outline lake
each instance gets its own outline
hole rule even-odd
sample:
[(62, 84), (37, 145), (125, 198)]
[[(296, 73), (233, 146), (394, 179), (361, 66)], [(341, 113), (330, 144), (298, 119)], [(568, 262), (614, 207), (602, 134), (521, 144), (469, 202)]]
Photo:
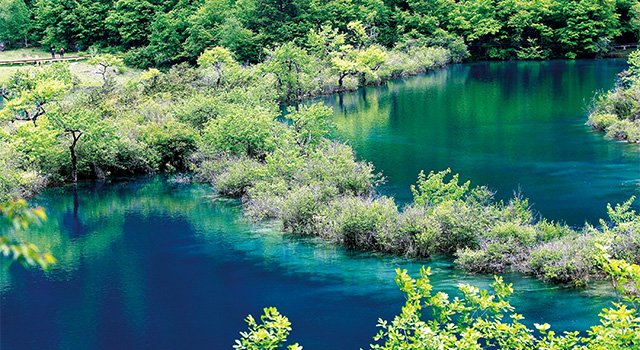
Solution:
[[(455, 269), (450, 259), (419, 260), (346, 250), (315, 239), (302, 239), (281, 233), (277, 222), (252, 223), (243, 218), (238, 202), (220, 197), (208, 186), (183, 184), (161, 177), (80, 184), (76, 192), (71, 186), (47, 190), (32, 201), (46, 208), (49, 220), (31, 233), (29, 239), (55, 256), (60, 262), (48, 273), (15, 265), (0, 270), (2, 302), (1, 349), (230, 349), (246, 326), (243, 320), (249, 313), (258, 318), (264, 307), (275, 306), (290, 319), (293, 328), (288, 343), (299, 342), (306, 350), (367, 348), (376, 332), (378, 317), (391, 320), (405, 302), (393, 281), (396, 268), (404, 268), (416, 277), (422, 265), (432, 266), (434, 290), (455, 294), (458, 283), (469, 283), (487, 289), (493, 276), (469, 275)], [(410, 200), (408, 189), (420, 170), (438, 170), (450, 167), (474, 184), (485, 184), (498, 191), (497, 198), (508, 198), (518, 186), (544, 216), (577, 224), (603, 215), (607, 201), (618, 202), (638, 191), (640, 159), (636, 146), (610, 141), (584, 127), (586, 104), (596, 90), (611, 88), (615, 74), (626, 67), (622, 61), (483, 63), (461, 65), (327, 99), (336, 109), (336, 136), (352, 144), (360, 156), (373, 162), (389, 179), (382, 191), (396, 194), (399, 202)], [(505, 274), (505, 279), (517, 289), (512, 302), (528, 324), (548, 322), (554, 331), (585, 330), (598, 322), (598, 312), (614, 299), (607, 283), (596, 283), (584, 290), (562, 289), (519, 274)], [(584, 203), (594, 197), (598, 203)]]
[(461, 181), (471, 180), (472, 186), (485, 185), (496, 192), (496, 199), (508, 200), (518, 190), (543, 217), (581, 227), (587, 222), (597, 225), (600, 218), (606, 218), (606, 203), (622, 203), (631, 196), (640, 194), (640, 145), (605, 139), (604, 134), (590, 129), (585, 123), (589, 104), (596, 92), (610, 90), (617, 74), (628, 67), (624, 60), (578, 60), (574, 61), (518, 62), (496, 62), (456, 65), (419, 76), (393, 82), (386, 86), (364, 88), (355, 93), (332, 96), (325, 101), (335, 109), (336, 138), (349, 141), (360, 157), (372, 162), (388, 179), (384, 192), (395, 196), (401, 204), (411, 201), (410, 185), (415, 183), (419, 172), (438, 171), (451, 168), (453, 173), (459, 173)]

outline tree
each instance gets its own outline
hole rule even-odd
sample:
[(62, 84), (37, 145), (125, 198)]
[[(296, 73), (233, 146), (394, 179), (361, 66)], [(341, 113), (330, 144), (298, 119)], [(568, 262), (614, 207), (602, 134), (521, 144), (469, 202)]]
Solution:
[(551, 26), (555, 28), (554, 33), (557, 42), (563, 45), (563, 49), (567, 54), (567, 58), (572, 58), (578, 55), (593, 54), (597, 54), (597, 43), (600, 38), (604, 38), (612, 40), (621, 33), (620, 29), (619, 16), (616, 12), (616, 0), (582, 0), (577, 2), (570, 1), (554, 3), (551, 8), (552, 12), (556, 14), (554, 21)]
[(10, 82), (6, 88), (3, 86), (0, 92), (4, 100), (4, 105), (0, 112), (0, 118), (5, 120), (16, 121), (32, 121), (35, 126), (38, 118), (45, 113), (45, 107), (52, 102), (60, 99), (71, 90), (75, 81), (68, 68), (68, 63), (60, 62), (42, 67), (31, 68), (27, 70), (19, 70), (10, 78)]
[(156, 7), (148, 1), (126, 0), (117, 0), (114, 5), (105, 21), (107, 26), (111, 31), (116, 32), (120, 35), (119, 43), (126, 47), (133, 47), (148, 44), (151, 30), (151, 24), (154, 18), (156, 11)]
[(78, 177), (78, 158), (76, 152), (76, 147), (81, 137), (89, 131), (99, 129), (100, 121), (96, 110), (88, 110), (75, 106), (67, 110), (59, 109), (53, 113), (50, 114), (50, 119), (67, 135), (71, 137), (69, 147), (71, 162), (71, 178), (73, 183), (77, 183)]
[(116, 56), (109, 54), (105, 54), (101, 55), (95, 55), (89, 59), (89, 63), (97, 66), (101, 69), (100, 73), (102, 77), (103, 81), (103, 88), (107, 88), (110, 84), (108, 72), (109, 72), (110, 68), (119, 68), (124, 66), (122, 59)]
[(317, 31), (310, 30), (307, 36), (307, 43), (310, 47), (313, 54), (323, 60), (330, 58), (331, 53), (339, 51), (341, 46), (345, 44), (345, 34), (339, 33), (339, 28), (334, 28), (330, 25), (324, 25)]
[(220, 29), (221, 36), (219, 41), (220, 45), (230, 49), (236, 56), (240, 62), (250, 62), (255, 63), (260, 61), (261, 54), (261, 50), (260, 46), (261, 36), (246, 28), (238, 18), (232, 14), (221, 24)]
[(11, 47), (11, 42), (16, 43), (20, 40), (24, 40), (24, 47), (28, 47), (28, 35), (31, 28), (31, 23), (29, 9), (23, 0), (0, 0), (0, 42), (4, 39), (8, 40), (9, 44), (8, 46)]
[[(366, 84), (366, 76), (370, 75), (377, 79), (376, 72), (387, 59), (387, 55), (384, 49), (378, 45), (372, 44), (373, 35), (369, 33), (363, 24), (359, 21), (354, 21), (347, 24), (351, 34), (346, 38), (351, 44), (340, 45), (339, 51), (331, 52), (331, 60), (332, 68), (338, 75), (338, 91), (342, 91), (344, 78), (350, 75), (360, 75), (360, 85)], [(335, 40), (342, 40), (342, 37), (336, 36)]]
[(158, 12), (155, 18), (151, 25), (151, 31), (147, 50), (154, 56), (154, 60), (157, 66), (170, 66), (176, 63), (184, 60), (187, 56), (183, 48), (183, 44), (188, 36), (189, 16), (193, 10), (185, 7), (177, 7), (167, 13)]
[(338, 91), (343, 91), (343, 79), (350, 75), (360, 75), (360, 84), (363, 85), (366, 83), (366, 76), (370, 75), (377, 79), (376, 72), (386, 60), (387, 56), (384, 50), (380, 47), (375, 45), (362, 50), (356, 50), (352, 45), (343, 45), (340, 52), (335, 52), (331, 60), (333, 70), (337, 72), (338, 76)]
[(636, 32), (635, 33), (636, 37), (639, 43), (640, 41), (640, 3), (635, 3), (631, 8), (630, 13), (631, 17), (630, 21), (631, 29)]
[(277, 87), (280, 91), (282, 101), (290, 101), (299, 99), (302, 94), (304, 81), (308, 76), (308, 72), (313, 69), (312, 63), (312, 59), (305, 49), (297, 47), (293, 42), (289, 42), (280, 45), (273, 50), (265, 50), (267, 57), (262, 66), (263, 72), (271, 73), (275, 75), (277, 83)]
[(197, 61), (200, 66), (206, 69), (209, 68), (215, 72), (216, 78), (216, 88), (220, 85), (224, 76), (228, 73), (239, 69), (238, 63), (234, 59), (230, 50), (223, 47), (218, 46), (205, 50), (200, 56)]
[(207, 0), (188, 18), (191, 24), (187, 30), (188, 36), (184, 44), (185, 49), (191, 58), (197, 58), (206, 48), (221, 44), (220, 40), (222, 33), (220, 27), (230, 13), (232, 5), (231, 1), (227, 0)]
[(117, 33), (109, 30), (106, 20), (113, 6), (113, 0), (37, 0), (34, 11), (35, 15), (34, 26), (41, 37), (40, 44), (56, 48), (62, 46), (68, 47), (78, 44), (84, 47), (114, 45), (118, 44), (115, 39), (119, 37)]
[(293, 129), (295, 132), (297, 145), (305, 149), (311, 145), (318, 145), (322, 139), (328, 135), (331, 129), (332, 125), (331, 119), (333, 115), (333, 110), (321, 103), (317, 103), (312, 105), (301, 105), (297, 111), (291, 106), (286, 110), (290, 113), (286, 117), (291, 120)]

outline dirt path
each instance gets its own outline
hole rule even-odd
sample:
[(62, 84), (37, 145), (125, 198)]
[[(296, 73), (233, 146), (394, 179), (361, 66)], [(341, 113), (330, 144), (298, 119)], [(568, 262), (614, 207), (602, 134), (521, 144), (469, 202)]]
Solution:
[(4, 60), (0, 60), (0, 65), (24, 64), (40, 62), (66, 61), (74, 61), (86, 59), (90, 58), (90, 56), (68, 56), (70, 57), (52, 58), (28, 58), (22, 59)]

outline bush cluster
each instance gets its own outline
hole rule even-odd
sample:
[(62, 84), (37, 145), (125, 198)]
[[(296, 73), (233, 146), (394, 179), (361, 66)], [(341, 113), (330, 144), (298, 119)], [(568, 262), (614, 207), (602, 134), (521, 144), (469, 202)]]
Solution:
[(626, 72), (621, 73), (615, 87), (611, 90), (594, 98), (592, 102), (589, 118), (587, 124), (597, 130), (604, 131), (608, 137), (622, 139), (632, 143), (640, 143), (640, 50), (632, 53), (629, 58), (629, 63), (630, 67)]

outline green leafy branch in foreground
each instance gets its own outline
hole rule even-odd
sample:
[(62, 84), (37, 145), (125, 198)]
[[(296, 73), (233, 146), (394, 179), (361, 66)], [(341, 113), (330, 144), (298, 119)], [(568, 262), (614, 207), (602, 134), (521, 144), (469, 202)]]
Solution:
[(36, 245), (25, 241), (18, 238), (19, 233), (26, 231), (30, 225), (39, 224), (46, 219), (46, 214), (41, 207), (30, 209), (25, 200), (21, 199), (0, 204), (0, 214), (11, 228), (9, 235), (0, 236), (0, 253), (6, 257), (18, 262), (25, 266), (31, 266), (38, 265), (45, 269), (56, 262), (55, 258), (49, 253), (42, 253)]
[[(548, 323), (534, 325), (536, 330), (530, 329), (521, 322), (525, 317), (516, 313), (506, 298), (513, 294), (513, 286), (504, 282), (501, 277), (495, 277), (491, 292), (469, 285), (460, 284), (461, 295), (452, 299), (448, 294), (441, 292), (433, 294), (429, 279), (430, 268), (422, 268), (418, 280), (409, 276), (406, 270), (397, 269), (395, 280), (399, 288), (406, 295), (406, 302), (401, 311), (391, 322), (380, 319), (378, 325), (381, 329), (374, 339), (377, 343), (369, 345), (371, 349), (382, 350), (438, 349), (442, 350), (465, 349), (540, 349), (549, 350), (572, 349), (589, 350), (594, 349), (640, 349), (640, 317), (636, 308), (640, 299), (640, 266), (611, 258), (602, 246), (598, 246), (603, 271), (611, 278), (612, 283), (624, 297), (624, 303), (613, 303), (614, 308), (602, 309), (600, 325), (592, 326), (583, 337), (578, 331), (556, 334)], [(275, 308), (267, 308), (262, 319), (266, 326), (257, 326), (251, 315), (247, 320), (250, 326), (250, 333), (241, 332), (243, 342), (237, 341), (236, 349), (276, 349), (280, 345), (271, 341), (284, 341), (291, 327), (287, 319), (279, 314)], [(264, 339), (269, 339), (268, 348), (265, 344)], [(423, 319), (423, 314), (430, 316)]]
[[(246, 318), (249, 328), (249, 332), (240, 332), (242, 337), (241, 340), (236, 340), (236, 345), (232, 346), (239, 350), (267, 350), (279, 348), (281, 343), (285, 341), (291, 329), (291, 324), (287, 317), (280, 314), (275, 307), (264, 308), (264, 314), (260, 317), (262, 324), (258, 325), (254, 318), (250, 315)], [(288, 350), (303, 350), (297, 343), (287, 347)]]

